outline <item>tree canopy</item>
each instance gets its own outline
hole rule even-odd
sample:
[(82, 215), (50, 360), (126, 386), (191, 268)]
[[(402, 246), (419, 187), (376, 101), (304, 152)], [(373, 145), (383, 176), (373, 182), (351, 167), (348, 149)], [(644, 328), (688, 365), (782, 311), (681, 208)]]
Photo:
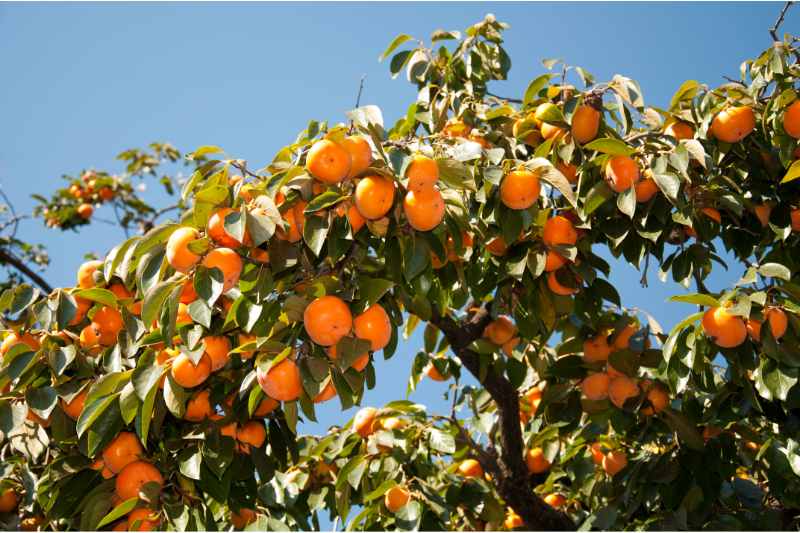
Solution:
[[(518, 98), (495, 95), (491, 83), (505, 79), (512, 64), (502, 42), (507, 25), (490, 16), (461, 32), (437, 30), (424, 42), (403, 34), (381, 54), (393, 77), (403, 74), (419, 91), (403, 117), (388, 125), (375, 105), (357, 106), (340, 125), (313, 121), (260, 170), (213, 144), (184, 155), (167, 143), (123, 152), (124, 175), (85, 169), (40, 203), (35, 213), (54, 229), (71, 230), (92, 223), (95, 207), (109, 204), (129, 237), (104, 256), (81, 265), (74, 286), (54, 289), (29, 274), (35, 246), (6, 239), (0, 258), (38, 286), (12, 281), (0, 298), (4, 327), (0, 368), (0, 521), (7, 529), (108, 530), (320, 529), (320, 516), (348, 529), (794, 529), (800, 525), (800, 385), (800, 103), (797, 86), (800, 67), (795, 37), (776, 35), (786, 7), (772, 31), (775, 45), (740, 66), (741, 77), (716, 87), (685, 80), (664, 108), (645, 104), (638, 82), (620, 74), (600, 83), (586, 70), (551, 60)], [(353, 419), (323, 435), (303, 435), (303, 420), (316, 420), (315, 404), (336, 399), (347, 410), (384, 379), (377, 355), (389, 358), (416, 328), (424, 328), (424, 344), (410, 363), (409, 392), (423, 379), (446, 381), (451, 410), (440, 414), (402, 398), (382, 406), (362, 406)], [(598, 247), (646, 272), (651, 268), (688, 288), (670, 300), (696, 305), (698, 310), (666, 332), (646, 310), (625, 308)], [(136, 192), (138, 179), (157, 179), (177, 200), (171, 207), (150, 207)], [(718, 294), (704, 283), (714, 268), (742, 269), (739, 283)], [(163, 165), (183, 165), (191, 172), (182, 182)]]

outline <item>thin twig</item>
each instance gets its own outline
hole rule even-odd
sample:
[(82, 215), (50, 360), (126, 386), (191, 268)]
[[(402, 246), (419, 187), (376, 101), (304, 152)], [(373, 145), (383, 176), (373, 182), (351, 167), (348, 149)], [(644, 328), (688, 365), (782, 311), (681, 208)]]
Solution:
[(360, 102), (363, 91), (365, 79), (366, 79), (366, 74), (363, 74), (360, 80), (355, 106), (356, 109), (360, 106)]
[(490, 92), (487, 89), (486, 93), (487, 95), (498, 99), (507, 101), (511, 103), (515, 103), (522, 104), (523, 100), (520, 99), (501, 96), (495, 94)]
[(17, 217), (15, 209), (12, 203), (2, 188), (0, 186), (0, 194), (8, 206), (12, 216), (12, 219), (15, 220), (14, 224), (14, 228), (11, 235), (11, 239), (15, 238), (17, 231), (19, 218)]
[(784, 21), (785, 16), (789, 8), (794, 3), (791, 0), (786, 2), (781, 11), (774, 25), (770, 28), (769, 32), (774, 42), (779, 42), (780, 40), (778, 37), (777, 32)]

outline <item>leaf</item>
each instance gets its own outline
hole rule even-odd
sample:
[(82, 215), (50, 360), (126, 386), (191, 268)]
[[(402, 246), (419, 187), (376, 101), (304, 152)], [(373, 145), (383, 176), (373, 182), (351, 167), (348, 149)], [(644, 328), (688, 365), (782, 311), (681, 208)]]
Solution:
[(109, 290), (101, 288), (91, 288), (89, 289), (85, 289), (79, 290), (73, 293), (73, 296), (79, 297), (99, 303), (117, 309), (117, 297)]
[(689, 448), (700, 451), (703, 451), (705, 447), (703, 439), (695, 426), (681, 413), (667, 407), (662, 412), (666, 422), (678, 435), (680, 439), (686, 443)]
[(327, 237), (329, 229), (329, 217), (325, 216), (320, 217), (314, 216), (306, 219), (303, 230), (303, 237), (305, 242), (315, 255), (319, 256)]
[(206, 145), (198, 148), (191, 153), (187, 155), (187, 159), (193, 160), (209, 154), (224, 153), (223, 149), (217, 146), (211, 145)]
[(795, 160), (792, 164), (787, 171), (787, 172), (781, 181), (781, 184), (790, 182), (795, 180), (800, 177), (800, 160)]
[(346, 112), (347, 118), (354, 122), (354, 124), (365, 129), (369, 129), (371, 125), (379, 126), (382, 129), (384, 121), (381, 109), (377, 106), (373, 105), (366, 105)]
[(689, 316), (674, 326), (663, 346), (662, 351), (665, 361), (669, 362), (670, 359), (675, 348), (675, 344), (682, 331), (688, 326), (694, 322), (700, 320), (704, 314), (704, 312), (700, 311)]
[(199, 449), (189, 449), (183, 453), (179, 463), (179, 471), (185, 476), (191, 479), (199, 480), (202, 460), (202, 455)]
[(428, 432), (431, 449), (439, 451), (443, 453), (450, 454), (455, 453), (456, 449), (455, 440), (453, 436), (440, 430), (432, 427)]
[(383, 297), (383, 295), (394, 287), (395, 283), (385, 279), (373, 278), (363, 275), (358, 279), (359, 294), (360, 298), (365, 301), (365, 308), (368, 307), (377, 302)]
[(380, 62), (381, 61), (385, 60), (390, 54), (402, 44), (408, 41), (413, 39), (413, 37), (409, 35), (405, 34), (400, 34), (392, 40), (392, 41), (378, 58)]
[(720, 304), (717, 299), (707, 294), (694, 293), (692, 294), (678, 295), (670, 297), (667, 301), (674, 302), (679, 302), (709, 307), (718, 307)]
[(761, 396), (768, 400), (776, 399), (780, 401), (785, 401), (789, 391), (798, 381), (798, 368), (789, 368), (781, 364), (769, 357), (762, 357), (759, 366), (755, 371), (753, 376), (756, 388)]
[(524, 94), (523, 102), (523, 106), (527, 106), (531, 102), (537, 98), (539, 92), (549, 81), (554, 75), (549, 73), (540, 76), (531, 81)]
[(537, 157), (530, 161), (526, 162), (525, 166), (532, 171), (537, 173), (540, 178), (554, 186), (569, 202), (574, 207), (576, 207), (576, 199), (574, 191), (571, 185), (564, 175), (557, 169), (546, 159), (542, 157)]
[(636, 150), (622, 141), (617, 139), (609, 138), (600, 138), (592, 141), (584, 146), (584, 149), (597, 151), (603, 153), (613, 155), (622, 155), (629, 156), (635, 153)]
[(139, 499), (138, 496), (129, 499), (119, 504), (100, 521), (97, 525), (98, 529), (115, 521), (120, 518), (129, 514), (137, 505)]
[(110, 407), (117, 401), (119, 394), (114, 394), (94, 400), (90, 403), (87, 397), (86, 404), (77, 421), (76, 432), (80, 438), (85, 432), (91, 428), (93, 423)]
[(620, 211), (632, 219), (635, 212), (637, 203), (636, 199), (636, 195), (634, 187), (631, 187), (619, 194), (617, 198), (617, 206)]
[(770, 277), (782, 279), (786, 281), (791, 281), (791, 271), (784, 265), (777, 263), (766, 263), (758, 266), (758, 273), (766, 277)]
[(340, 202), (345, 198), (338, 192), (334, 190), (328, 190), (313, 198), (307, 205), (304, 211), (305, 214), (311, 214), (328, 208)]
[(599, 181), (589, 191), (584, 202), (583, 211), (584, 216), (588, 216), (592, 213), (608, 200), (615, 194), (605, 181)]
[(653, 172), (653, 178), (658, 187), (673, 204), (676, 202), (680, 186), (680, 179), (674, 173), (657, 173)]
[(146, 324), (151, 324), (160, 314), (171, 291), (183, 283), (180, 281), (162, 281), (153, 286), (146, 293), (144, 297), (141, 315), (142, 321)]
[(673, 95), (670, 101), (670, 110), (675, 110), (679, 108), (680, 104), (683, 100), (692, 99), (697, 93), (700, 86), (699, 82), (695, 80), (688, 80), (683, 82), (676, 92)]
[(364, 501), (369, 502), (378, 498), (382, 496), (390, 489), (398, 485), (396, 481), (392, 479), (388, 479), (383, 482), (375, 489), (371, 491), (364, 496)]

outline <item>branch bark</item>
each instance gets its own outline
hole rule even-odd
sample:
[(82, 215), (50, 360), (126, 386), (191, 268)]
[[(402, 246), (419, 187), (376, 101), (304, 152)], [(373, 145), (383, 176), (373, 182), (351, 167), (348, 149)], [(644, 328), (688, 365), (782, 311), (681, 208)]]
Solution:
[(47, 293), (52, 292), (52, 287), (38, 274), (28, 267), (25, 263), (10, 252), (0, 246), (0, 261), (13, 267), (22, 273), (39, 286), (43, 290)]
[(519, 399), (517, 391), (505, 376), (499, 375), (489, 370), (484, 380), (480, 378), (480, 355), (469, 348), (470, 344), (481, 336), (484, 329), (492, 320), (487, 310), (483, 309), (467, 320), (460, 323), (450, 317), (440, 315), (436, 310), (430, 321), (443, 332), (452, 348), (469, 372), (479, 380), (489, 393), (497, 406), (500, 426), (500, 453), (495, 465), (489, 467), (496, 472), (495, 481), (498, 492), (508, 505), (513, 508), (525, 523), (525, 527), (530, 530), (576, 530), (575, 525), (567, 515), (551, 507), (535, 494), (533, 485), (523, 456), (524, 448), (519, 416)]

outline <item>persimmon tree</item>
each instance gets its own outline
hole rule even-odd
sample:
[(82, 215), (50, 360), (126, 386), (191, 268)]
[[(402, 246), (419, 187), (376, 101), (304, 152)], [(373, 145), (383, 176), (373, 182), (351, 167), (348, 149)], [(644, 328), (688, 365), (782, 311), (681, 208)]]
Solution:
[[(800, 195), (798, 65), (794, 38), (786, 35), (758, 57), (741, 65), (741, 78), (713, 88), (691, 80), (679, 85), (667, 108), (646, 107), (639, 84), (621, 75), (599, 84), (586, 70), (546, 61), (547, 72), (532, 80), (521, 98), (497, 97), (489, 85), (506, 77), (512, 63), (501, 43), (506, 26), (489, 15), (464, 33), (435, 31), (429, 45), (401, 34), (383, 54), (394, 77), (403, 71), (419, 92), (404, 116), (388, 127), (377, 106), (357, 107), (338, 125), (312, 122), (260, 170), (212, 145), (186, 155), (191, 175), (182, 184), (174, 223), (157, 219), (166, 213), (140, 202), (128, 179), (181, 156), (167, 144), (131, 154), (127, 177), (95, 171), (45, 199), (39, 212), (51, 225), (66, 228), (89, 221), (82, 204), (119, 199), (120, 225), (142, 231), (79, 269), (75, 286), (46, 292), (21, 283), (0, 296), (6, 326), (0, 371), (1, 517), (6, 527), (33, 529), (318, 529), (321, 515), (349, 529), (796, 529), (800, 512), (800, 456), (798, 449), (800, 302)], [(407, 399), (360, 409), (352, 420), (319, 436), (303, 435), (303, 420), (316, 420), (315, 404), (337, 398), (344, 410), (360, 403), (365, 390), (381, 385), (381, 365), (416, 328), (424, 328), (423, 345), (410, 363), (409, 392), (424, 378), (446, 382), (450, 413), (432, 413)], [(653, 268), (688, 288), (671, 299), (699, 308), (667, 332), (646, 312), (624, 307), (597, 246), (644, 271)], [(742, 270), (740, 282), (718, 294), (706, 288), (713, 267)]]

